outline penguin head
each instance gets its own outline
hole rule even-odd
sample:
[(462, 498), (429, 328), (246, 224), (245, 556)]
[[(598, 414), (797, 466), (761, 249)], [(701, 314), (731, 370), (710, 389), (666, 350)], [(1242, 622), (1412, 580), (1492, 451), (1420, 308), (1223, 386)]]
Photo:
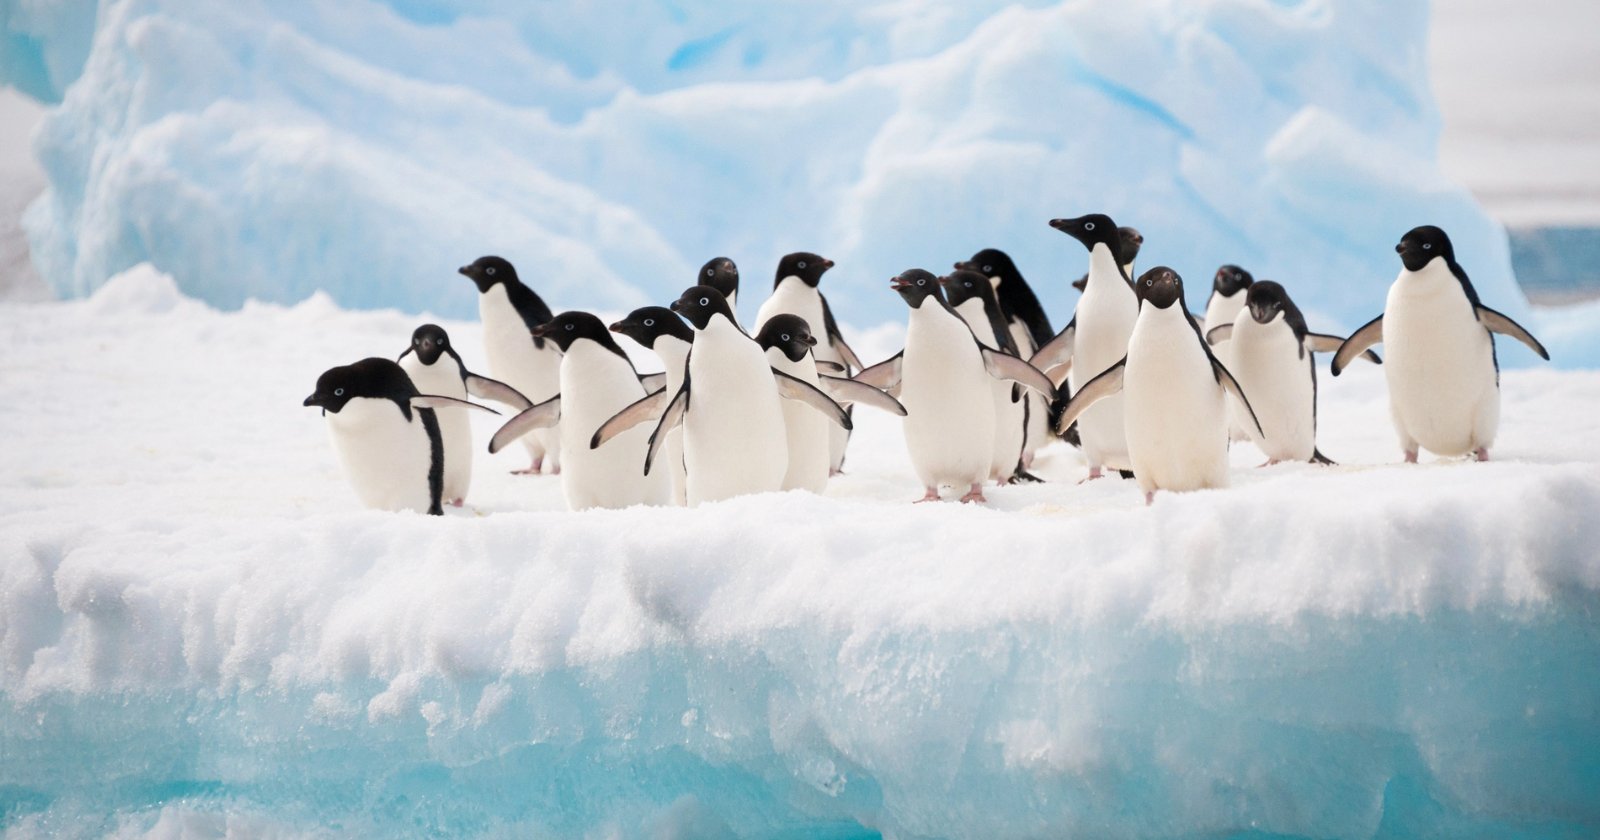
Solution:
[(1135, 284), (1136, 294), (1142, 304), (1149, 304), (1159, 309), (1165, 309), (1174, 305), (1182, 306), (1183, 290), (1181, 278), (1173, 269), (1163, 266), (1158, 266), (1143, 273)]
[(764, 350), (776, 347), (791, 361), (798, 362), (817, 344), (817, 340), (812, 334), (808, 323), (799, 316), (791, 314), (780, 314), (768, 320), (757, 335), (756, 340)]
[(677, 314), (664, 307), (651, 306), (637, 309), (632, 312), (624, 319), (610, 325), (610, 330), (628, 337), (646, 348), (653, 348), (656, 340), (664, 335), (678, 338), (685, 342), (693, 342), (693, 332)]
[(732, 298), (738, 290), (739, 278), (738, 269), (734, 261), (726, 257), (717, 257), (707, 262), (700, 270), (697, 282), (717, 289), (726, 298)]
[(1293, 306), (1289, 299), (1285, 289), (1278, 283), (1271, 281), (1260, 281), (1250, 286), (1246, 299), (1246, 304), (1255, 322), (1265, 325), (1270, 323)]
[(1253, 276), (1246, 270), (1236, 265), (1228, 264), (1220, 267), (1215, 274), (1213, 284), (1214, 293), (1226, 297), (1230, 297), (1242, 290), (1251, 287), (1254, 282)]
[(944, 291), (949, 305), (955, 307), (975, 298), (983, 301), (986, 311), (992, 304), (996, 306), (994, 289), (987, 276), (979, 272), (965, 269), (957, 269), (947, 276), (938, 279)]
[(671, 304), (670, 309), (689, 321), (697, 329), (705, 329), (715, 315), (722, 314), (732, 323), (737, 323), (725, 297), (716, 289), (707, 285), (699, 285), (688, 288), (679, 298)]
[(422, 364), (430, 366), (437, 362), (439, 358), (447, 352), (454, 356), (446, 331), (437, 325), (429, 323), (418, 327), (414, 332), (409, 347), (399, 357), (404, 358), (406, 354), (415, 353)]
[(325, 412), (339, 413), (352, 398), (378, 398), (395, 400), (408, 420), (411, 416), (409, 402), (418, 392), (409, 377), (397, 363), (386, 359), (372, 357), (352, 364), (329, 369), (318, 378), (314, 392), (303, 401), (304, 406), (320, 407)]
[(1118, 235), (1121, 248), (1120, 262), (1125, 265), (1135, 260), (1144, 242), (1144, 237), (1136, 228), (1124, 226), (1118, 228)]
[(621, 349), (612, 338), (605, 324), (596, 316), (588, 312), (580, 311), (566, 311), (530, 330), (533, 336), (553, 341), (563, 353), (567, 352), (578, 339), (589, 339), (621, 354)]
[(890, 280), (891, 288), (898, 292), (904, 301), (913, 309), (919, 309), (930, 297), (940, 304), (944, 303), (938, 278), (929, 271), (914, 268), (905, 271)]
[(1111, 218), (1104, 214), (1091, 214), (1071, 219), (1055, 219), (1050, 222), (1050, 226), (1076, 239), (1092, 252), (1096, 244), (1105, 244), (1119, 264), (1125, 264), (1129, 261), (1123, 257), (1121, 237), (1117, 226)]
[(472, 280), (481, 293), (486, 292), (497, 283), (518, 280), (516, 271), (510, 262), (498, 256), (484, 256), (465, 266), (459, 267), (458, 272)]
[(1009, 255), (998, 249), (989, 248), (977, 252), (968, 260), (954, 263), (955, 269), (979, 272), (994, 281), (996, 286), (1008, 279), (1018, 277), (1020, 273)]
[(1396, 248), (1406, 269), (1412, 271), (1420, 271), (1436, 257), (1444, 257), (1449, 265), (1455, 263), (1452, 243), (1443, 230), (1435, 226), (1427, 225), (1414, 228), (1406, 233)]
[(833, 261), (810, 252), (795, 252), (787, 255), (781, 259), (776, 272), (775, 285), (788, 277), (797, 277), (810, 287), (817, 288), (823, 274), (834, 265)]

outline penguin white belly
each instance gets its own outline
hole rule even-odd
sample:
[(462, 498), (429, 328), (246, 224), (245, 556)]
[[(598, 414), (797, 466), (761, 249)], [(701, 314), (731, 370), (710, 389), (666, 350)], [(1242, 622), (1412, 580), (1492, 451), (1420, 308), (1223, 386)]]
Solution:
[[(813, 357), (819, 361), (843, 364), (843, 357), (832, 345), (827, 334), (820, 292), (797, 278), (786, 278), (775, 286), (773, 293), (759, 310), (753, 332), (758, 333), (770, 318), (780, 314), (794, 314), (804, 319), (818, 342), (813, 351)], [(837, 424), (829, 422), (830, 469), (838, 469), (842, 464), (850, 433)]]
[[(470, 488), (473, 462), (472, 434), (468, 408), (435, 408), (443, 443), (445, 456), (442, 495), (443, 501), (450, 502), (465, 499)], [(421, 394), (444, 396), (465, 400), (468, 396), (459, 366), (451, 357), (442, 354), (433, 365), (426, 365), (412, 353), (399, 362)]]
[(1403, 271), (1389, 292), (1383, 323), (1384, 369), (1389, 386), (1391, 413), (1404, 448), (1411, 452), (1417, 444), (1439, 455), (1458, 456), (1491, 445), (1498, 430), (1499, 396), (1490, 334), (1477, 319), (1460, 286), (1441, 259), (1416, 272)]
[[(823, 414), (809, 406), (793, 400), (783, 400), (782, 405), (788, 448), (788, 465), (782, 486), (784, 490), (801, 489), (820, 494), (825, 490), (830, 471), (830, 439), (829, 428), (836, 425)], [(779, 348), (771, 348), (766, 351), (767, 360), (771, 366), (814, 386), (819, 384), (815, 364), (804, 357), (800, 362), (790, 361)]]
[[(1207, 335), (1218, 326), (1237, 323), (1247, 299), (1248, 293), (1247, 287), (1227, 296), (1212, 294), (1209, 299), (1202, 323), (1202, 334)], [(1233, 371), (1234, 354), (1233, 340), (1224, 340), (1213, 347), (1213, 353), (1228, 370)], [(1253, 440), (1255, 436), (1247, 422), (1242, 422), (1235, 416), (1230, 422), (1230, 439), (1237, 441)], [(1247, 396), (1251, 393), (1246, 389)]]
[(580, 339), (571, 346), (562, 361), (560, 443), (566, 454), (562, 467), (561, 482), (570, 509), (621, 508), (639, 504), (663, 505), (669, 497), (669, 481), (665, 470), (653, 469), (647, 477), (642, 470), (652, 426), (644, 423), (618, 435), (604, 446), (591, 449), (588, 441), (604, 422), (646, 394), (633, 369), (625, 360), (594, 342)]
[(1209, 360), (1189, 325), (1182, 322), (1181, 304), (1154, 310), (1141, 317), (1131, 338), (1124, 378), (1127, 441), (1133, 470), (1142, 489), (1148, 493), (1157, 490), (1183, 491), (1227, 486), (1228, 417), (1224, 391), (1216, 381)]
[(1225, 363), (1251, 404), (1265, 437), (1254, 434), (1244, 407), (1230, 397), (1227, 402), (1232, 427), (1251, 429), (1249, 437), (1270, 460), (1310, 461), (1316, 447), (1311, 351), (1302, 352), (1293, 331), (1280, 315), (1264, 326), (1248, 316), (1235, 321), (1231, 340), (1232, 364)]
[[(1025, 461), (1030, 461), (1033, 454), (1052, 440), (1048, 427), (1048, 401), (1030, 389), (1025, 391), (1025, 398), (1028, 402), (1023, 451)], [(1030, 358), (1038, 348), (1025, 324), (1017, 320), (1012, 320), (1009, 325), (1009, 330), (1016, 345), (1022, 352), (1023, 359)]]
[[(999, 381), (990, 377), (988, 382), (994, 407), (995, 425), (989, 478), (1002, 483), (1008, 482), (1016, 470), (1023, 446), (1025, 433), (1024, 418), (1026, 404), (1021, 398), (1014, 403), (1011, 398), (1014, 385), (1009, 381)], [(994, 342), (984, 340), (985, 332), (993, 332), (981, 299), (970, 298), (955, 309), (980, 342), (987, 348), (995, 349)]]
[[(545, 341), (542, 349), (536, 346), (527, 326), (510, 302), (503, 285), (497, 284), (479, 296), (480, 315), (484, 328), (485, 349), (491, 376), (511, 386), (537, 405), (559, 393), (561, 355), (553, 342)], [(545, 458), (546, 471), (558, 469), (561, 461), (559, 425), (536, 430), (521, 439), (534, 459)]]
[(908, 413), (902, 420), (910, 461), (925, 487), (953, 486), (962, 489), (984, 482), (993, 461), (995, 416), (991, 380), (967, 326), (933, 302), (925, 302), (910, 315), (901, 373), (901, 401)]
[(782, 409), (772, 374), (762, 349), (724, 318), (713, 318), (708, 327), (697, 334), (689, 362), (689, 403), (683, 422), (684, 459), (687, 473), (687, 501), (691, 506), (741, 495), (780, 490), (787, 470), (787, 440)]
[[(1138, 313), (1138, 305), (1131, 292), (1124, 289), (1107, 289), (1091, 281), (1079, 303), (1072, 365), (1068, 377), (1069, 386), (1075, 394), (1089, 381), (1119, 361), (1128, 353), (1129, 341)], [(1078, 425), (1083, 454), (1089, 465), (1123, 469), (1131, 468), (1125, 428), (1124, 395), (1114, 395), (1094, 404), (1078, 418)], [(1119, 275), (1114, 282), (1122, 283)]]
[[(670, 430), (657, 458), (665, 461), (671, 489), (671, 497), (673, 505), (682, 506), (687, 505), (686, 480), (683, 452), (683, 431), (681, 425)], [(689, 348), (689, 343), (668, 336), (663, 336), (656, 339), (654, 348), (664, 364), (666, 393), (668, 400), (679, 391), (683, 383)]]
[(413, 419), (408, 422), (395, 402), (387, 399), (356, 398), (348, 401), (338, 413), (329, 412), (326, 416), (333, 444), (346, 474), (359, 499), (369, 508), (393, 511), (408, 510), (425, 513), (430, 509), (429, 473), (432, 463), (431, 445), (416, 408), (412, 412)]

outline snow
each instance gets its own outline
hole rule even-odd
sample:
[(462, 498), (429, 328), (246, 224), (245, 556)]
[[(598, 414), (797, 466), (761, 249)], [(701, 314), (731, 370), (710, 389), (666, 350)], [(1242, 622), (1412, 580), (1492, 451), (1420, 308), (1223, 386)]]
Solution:
[[(1592, 618), (1600, 604), (1600, 372), (1508, 370), (1496, 461), (1399, 464), (1380, 370), (1362, 364), (1323, 382), (1322, 449), (1343, 466), (1254, 468), (1258, 452), (1235, 450), (1232, 489), (1161, 497), (1148, 509), (1130, 481), (1075, 484), (1084, 467), (1069, 448), (1045, 449), (1038, 468), (1051, 483), (989, 490), (990, 507), (908, 504), (919, 492), (893, 417), (861, 410), (847, 470), (824, 495), (770, 494), (688, 509), (564, 512), (557, 478), (509, 476), (518, 456), (480, 454), (468, 507), (441, 518), (362, 511), (341, 476), (321, 419), (299, 401), (328, 365), (400, 351), (423, 316), (341, 309), (322, 293), (289, 307), (255, 302), (225, 313), (184, 295), (173, 280), (145, 266), (114, 278), (86, 301), (0, 305), (5, 361), (0, 394), (0, 580), (0, 822), (9, 836), (244, 837), (417, 834), (555, 837), (1517, 836), (1584, 837), (1600, 831), (1600, 640)], [(443, 319), (469, 368), (483, 364), (478, 325)], [(854, 338), (869, 361), (897, 349), (901, 332), (888, 326)], [(495, 425), (474, 420), (480, 443)]]
[(864, 326), (898, 318), (897, 302), (881, 294), (881, 279), (913, 265), (943, 265), (991, 245), (1011, 251), (1053, 312), (1066, 310), (1083, 255), (1045, 220), (1103, 210), (1145, 232), (1145, 264), (1168, 263), (1193, 278), (1232, 262), (1287, 284), (1303, 307), (1348, 330), (1369, 319), (1396, 271), (1392, 246), (1414, 224), (1446, 227), (1487, 302), (1521, 320), (1529, 313), (1513, 281), (1505, 233), (1438, 165), (1439, 116), (1428, 86), (1426, 3), (1097, 0), (1046, 5), (920, 1), (653, 4), (620, 16), (606, 8), (500, 2), (206, 3), (195, 0), (106, 0), (90, 15), (80, 3), (22, 3), (0, 18), (0, 32), (17, 43), (0, 77), (55, 102), (35, 143), (51, 186), (27, 219), (39, 271), (62, 295), (86, 296), (117, 272), (146, 261), (174, 276), (185, 293), (230, 309), (251, 298), (288, 304), (323, 289), (342, 306), (470, 316), (471, 299), (456, 292), (453, 268), (485, 252), (509, 256), (552, 302), (622, 309), (675, 294), (708, 256), (730, 254), (757, 290), (779, 255), (804, 247), (837, 260), (828, 291), (843, 321)]

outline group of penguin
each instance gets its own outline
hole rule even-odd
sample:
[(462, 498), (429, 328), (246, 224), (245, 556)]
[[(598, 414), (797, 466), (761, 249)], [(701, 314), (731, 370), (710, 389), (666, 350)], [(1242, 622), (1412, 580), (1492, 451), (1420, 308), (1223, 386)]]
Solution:
[[(737, 320), (738, 271), (732, 259), (713, 258), (671, 307), (642, 307), (609, 327), (588, 311), (553, 312), (501, 257), (485, 256), (459, 270), (477, 286), (490, 378), (468, 371), (442, 327), (419, 326), (397, 362), (375, 357), (327, 370), (303, 405), (322, 408), (339, 458), (361, 502), (374, 509), (440, 512), (466, 499), (473, 461), (469, 411), (494, 411), (468, 398), (494, 400), (518, 411), (490, 440), (491, 453), (520, 442), (531, 458), (523, 473), (558, 472), (570, 509), (699, 504), (751, 493), (796, 489), (819, 492), (842, 467), (857, 405), (899, 415), (912, 465), (930, 502), (952, 487), (964, 502), (983, 502), (985, 482), (1038, 481), (1029, 471), (1037, 450), (1059, 438), (1080, 447), (1092, 480), (1111, 470), (1136, 480), (1148, 504), (1157, 490), (1184, 491), (1227, 486), (1229, 441), (1253, 441), (1269, 460), (1332, 463), (1316, 448), (1316, 352), (1331, 352), (1334, 376), (1359, 357), (1385, 367), (1392, 417), (1407, 463), (1420, 451), (1487, 460), (1499, 423), (1499, 375), (1492, 333), (1512, 336), (1548, 360), (1544, 346), (1512, 319), (1481, 304), (1444, 231), (1430, 225), (1412, 229), (1395, 248), (1403, 265), (1381, 314), (1347, 338), (1311, 332), (1284, 287), (1228, 264), (1217, 271), (1203, 317), (1187, 311), (1179, 273), (1162, 265), (1133, 277), (1143, 235), (1101, 213), (1049, 222), (1088, 250), (1088, 268), (1073, 318), (1058, 333), (1012, 260), (997, 249), (982, 250), (944, 276), (911, 268), (889, 282), (910, 310), (903, 351), (866, 367), (846, 342), (818, 284), (834, 262), (809, 252), (785, 255), (751, 334)], [(665, 373), (640, 375), (614, 337), (615, 332), (658, 354)], [(1382, 341), (1386, 361), (1369, 349)]]

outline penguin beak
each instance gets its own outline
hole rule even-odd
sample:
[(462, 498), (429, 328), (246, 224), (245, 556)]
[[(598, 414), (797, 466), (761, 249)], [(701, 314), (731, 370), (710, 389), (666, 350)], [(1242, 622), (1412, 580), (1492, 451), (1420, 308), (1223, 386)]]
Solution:
[(1086, 289), (1086, 278), (1081, 278), (1070, 283), (1073, 287), (1081, 292)]
[(1405, 250), (1405, 246), (1403, 242), (1396, 245), (1395, 248), (1396, 253), (1404, 254)]
[(968, 261), (958, 261), (953, 264), (953, 268), (959, 270), (976, 270), (974, 264)]
[(807, 345), (814, 347), (818, 344), (818, 339), (814, 336), (810, 336), (808, 335), (805, 340)]
[(315, 393), (305, 398), (302, 405), (306, 407), (318, 406), (322, 405), (323, 398), (318, 394)]
[(463, 266), (458, 268), (458, 273), (465, 276), (471, 277), (471, 266)]
[(898, 276), (890, 279), (890, 286), (892, 290), (901, 291), (912, 287), (913, 283)]
[(831, 269), (835, 264), (833, 260), (829, 259), (824, 259), (821, 266), (825, 269)]
[(624, 322), (617, 322), (609, 325), (608, 329), (613, 332), (620, 333), (624, 332)]
[(677, 312), (681, 311), (684, 304), (683, 300), (679, 299), (672, 302), (669, 306), (670, 311)]
[(1059, 231), (1070, 233), (1071, 220), (1059, 218), (1053, 219), (1049, 222), (1049, 226)]
[(543, 338), (549, 336), (549, 322), (539, 325), (531, 329), (531, 334), (535, 337)]

